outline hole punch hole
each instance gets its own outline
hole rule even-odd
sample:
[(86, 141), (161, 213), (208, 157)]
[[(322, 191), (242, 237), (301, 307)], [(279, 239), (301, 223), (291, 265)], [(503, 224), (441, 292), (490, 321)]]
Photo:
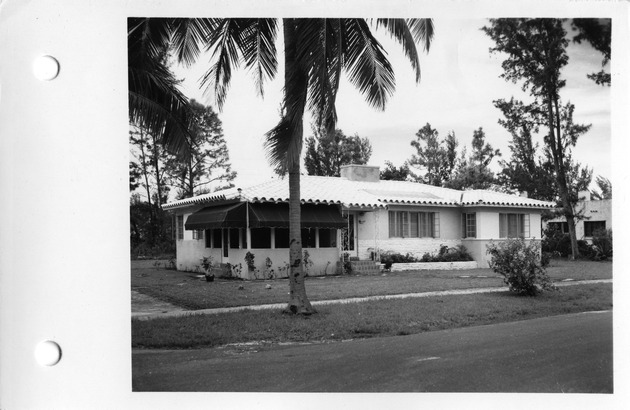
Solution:
[(35, 350), (35, 356), (37, 363), (43, 366), (54, 366), (60, 361), (61, 357), (61, 349), (59, 345), (53, 341), (48, 340), (39, 343)]
[(58, 61), (53, 57), (49, 55), (45, 55), (36, 58), (33, 64), (33, 70), (34, 76), (38, 79), (42, 81), (49, 81), (55, 79), (58, 75), (60, 70), (60, 66)]

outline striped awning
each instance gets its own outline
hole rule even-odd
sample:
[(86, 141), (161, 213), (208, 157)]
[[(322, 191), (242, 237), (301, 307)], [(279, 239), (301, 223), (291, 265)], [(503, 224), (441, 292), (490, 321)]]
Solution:
[(226, 227), (233, 227), (246, 228), (246, 204), (243, 202), (235, 203), (204, 208), (190, 215), (185, 222), (185, 230), (212, 229)]
[[(347, 226), (347, 222), (342, 216), (338, 207), (334, 205), (301, 204), (301, 228), (342, 228)], [(289, 207), (287, 203), (254, 203), (249, 205), (250, 215), (250, 228), (266, 227), (289, 228)]]
[[(246, 211), (249, 210), (249, 228), (256, 228), (266, 227), (283, 228), (289, 228), (289, 207), (287, 203), (257, 203), (247, 204), (243, 202), (235, 203), (204, 208), (190, 215), (185, 222), (185, 230), (228, 228), (243, 228), (247, 227)], [(301, 228), (342, 228), (347, 226), (347, 220), (343, 218), (337, 206), (330, 205), (301, 204)]]

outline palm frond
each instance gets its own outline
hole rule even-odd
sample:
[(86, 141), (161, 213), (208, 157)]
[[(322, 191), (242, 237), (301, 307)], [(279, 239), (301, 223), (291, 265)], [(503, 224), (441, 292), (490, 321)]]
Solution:
[(395, 81), (393, 69), (385, 54), (382, 46), (373, 36), (366, 22), (362, 19), (345, 19), (343, 28), (344, 42), (344, 54), (346, 58), (344, 62), (344, 67), (349, 77), (350, 82), (354, 84), (365, 97), (369, 105), (383, 110), (387, 101), (395, 89)]
[(222, 109), (230, 84), (232, 72), (232, 68), (238, 68), (240, 64), (239, 44), (242, 32), (241, 27), (242, 19), (214, 19), (212, 24), (216, 24), (215, 28), (210, 34), (207, 45), (208, 50), (214, 49), (210, 60), (217, 60), (202, 78), (201, 85), (207, 87), (206, 90), (214, 89), (215, 99), (218, 109)]
[(296, 34), (301, 25), (297, 19), (284, 19), (283, 26), (285, 45), (285, 80), (283, 108), (280, 123), (266, 134), (265, 148), (270, 165), (276, 169), (287, 170), (294, 169), (299, 163), (303, 140), (303, 118), (308, 96), (308, 75), (298, 58), (298, 52), (299, 48), (297, 42), (300, 37)]
[(432, 19), (407, 19), (406, 21), (409, 28), (417, 44), (422, 44), (425, 51), (428, 52), (434, 35), (434, 27)]
[(132, 123), (144, 128), (153, 135), (159, 138), (164, 147), (171, 152), (186, 156), (192, 140), (189, 130), (189, 123), (192, 119), (189, 113), (187, 100), (169, 79), (162, 78), (163, 74), (135, 68), (129, 68), (129, 116)]
[(178, 61), (188, 66), (194, 63), (200, 55), (200, 45), (204, 43), (209, 34), (214, 31), (216, 22), (212, 19), (198, 18), (174, 18), (169, 21), (172, 38), (172, 46), (175, 52)]
[(407, 56), (415, 73), (416, 78), (416, 82), (420, 82), (421, 74), (420, 65), (417, 51), (414, 38), (405, 19), (377, 19), (376, 24), (377, 27), (382, 26), (400, 43), (406, 56)]
[(131, 122), (144, 128), (153, 135), (160, 139), (165, 148), (170, 151), (184, 156), (188, 155), (188, 148), (192, 140), (189, 130), (191, 117), (188, 106), (188, 100), (177, 87), (178, 82), (166, 64), (170, 40), (168, 19), (138, 19), (134, 18), (128, 20), (128, 75), (129, 117)]
[(334, 24), (326, 19), (295, 19), (298, 25), (297, 31), (297, 58), (302, 70), (308, 75), (308, 108), (312, 112), (318, 127), (324, 124), (334, 126), (336, 119), (335, 102), (339, 84), (339, 76), (341, 69), (341, 52), (338, 39), (338, 30), (335, 31)]
[(247, 19), (249, 24), (246, 24), (243, 28), (243, 32), (242, 41), (240, 45), (246, 67), (254, 72), (254, 79), (257, 91), (260, 96), (264, 96), (264, 82), (274, 78), (277, 72), (278, 67), (277, 54), (275, 43), (277, 35), (277, 19), (263, 18), (265, 19)]
[(130, 57), (158, 59), (165, 55), (168, 50), (171, 36), (170, 31), (169, 20), (160, 18), (130, 18), (128, 21), (128, 48)]

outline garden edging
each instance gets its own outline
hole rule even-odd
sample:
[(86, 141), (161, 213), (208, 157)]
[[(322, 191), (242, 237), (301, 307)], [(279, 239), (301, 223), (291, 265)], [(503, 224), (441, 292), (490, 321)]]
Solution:
[(478, 268), (477, 261), (462, 261), (460, 262), (424, 262), (402, 263), (396, 263), (392, 264), (391, 269), (392, 272), (396, 271), (417, 270), (455, 270), (474, 269)]

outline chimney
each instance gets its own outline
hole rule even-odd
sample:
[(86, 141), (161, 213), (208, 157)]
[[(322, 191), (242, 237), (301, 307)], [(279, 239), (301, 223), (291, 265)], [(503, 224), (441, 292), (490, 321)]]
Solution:
[(526, 191), (522, 191), (524, 192), (521, 192), (519, 196), (524, 198), (528, 198), (528, 192)]
[(589, 190), (584, 190), (586, 191), (579, 191), (578, 196), (578, 200), (589, 201), (591, 200), (591, 194)]
[(353, 164), (351, 165), (345, 165), (340, 167), (340, 177), (352, 181), (379, 182), (380, 176), (380, 170), (378, 166), (360, 165)]

